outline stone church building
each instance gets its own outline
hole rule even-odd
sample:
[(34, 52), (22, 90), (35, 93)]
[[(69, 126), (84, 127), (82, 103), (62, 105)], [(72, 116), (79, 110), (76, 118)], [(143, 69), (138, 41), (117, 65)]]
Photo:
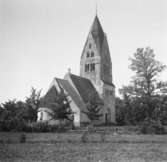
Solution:
[[(74, 113), (74, 125), (79, 126), (83, 123), (89, 122), (89, 120), (85, 114), (82, 112), (86, 110), (86, 105), (89, 100), (90, 93), (94, 93), (98, 94), (99, 100), (102, 99), (104, 103), (102, 110), (103, 115), (98, 122), (101, 123), (115, 123), (115, 87), (113, 83), (112, 70), (112, 65), (109, 48), (106, 34), (103, 30), (98, 17), (96, 14), (88, 35), (81, 55), (80, 64), (80, 76), (72, 74), (70, 71), (64, 76), (64, 79), (54, 78), (44, 98), (48, 103), (52, 101), (55, 95), (63, 88), (64, 92), (68, 95), (70, 102), (71, 109)], [(47, 107), (40, 107), (38, 110), (38, 121), (47, 121), (52, 120), (50, 114), (52, 110)]]

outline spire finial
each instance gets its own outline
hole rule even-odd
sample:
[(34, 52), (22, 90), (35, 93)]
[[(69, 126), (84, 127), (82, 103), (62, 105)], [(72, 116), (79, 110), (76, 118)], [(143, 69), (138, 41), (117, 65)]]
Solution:
[(96, 17), (97, 15), (97, 8), (98, 10), (97, 5), (97, 1), (96, 4)]

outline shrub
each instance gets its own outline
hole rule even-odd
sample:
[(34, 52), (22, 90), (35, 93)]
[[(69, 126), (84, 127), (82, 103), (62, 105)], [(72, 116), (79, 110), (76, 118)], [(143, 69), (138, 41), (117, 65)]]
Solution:
[(47, 122), (32, 122), (34, 123), (29, 123), (24, 131), (29, 132), (64, 132), (67, 130), (63, 127), (59, 127), (58, 125), (52, 125)]
[(9, 120), (0, 121), (0, 131), (4, 131), (9, 132), (9, 131), (26, 132), (65, 132), (66, 130), (65, 126), (61, 126), (61, 127), (57, 125), (52, 125), (47, 122), (36, 122), (28, 123), (23, 120), (18, 120), (17, 118), (13, 118), (15, 119)]
[(142, 124), (141, 129), (141, 133), (146, 134), (165, 134), (166, 133), (165, 130), (164, 126), (162, 125), (160, 121), (158, 121), (148, 118), (146, 118)]
[(49, 132), (49, 126), (47, 122), (35, 122), (30, 125), (32, 132)]
[(20, 119), (20, 120), (16, 118), (15, 118), (8, 120), (0, 121), (0, 131), (23, 131), (24, 130), (26, 126), (26, 122), (25, 121)]

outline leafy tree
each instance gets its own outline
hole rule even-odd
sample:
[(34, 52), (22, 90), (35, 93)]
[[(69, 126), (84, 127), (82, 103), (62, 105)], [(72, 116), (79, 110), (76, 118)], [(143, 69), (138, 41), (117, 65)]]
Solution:
[(102, 100), (100, 100), (97, 96), (97, 94), (90, 94), (89, 99), (86, 106), (86, 111), (83, 111), (83, 113), (85, 113), (90, 120), (92, 125), (94, 124), (94, 121), (99, 120), (99, 119), (102, 115), (102, 113), (100, 112), (102, 108), (103, 103)]
[(126, 110), (127, 112), (126, 106), (122, 99), (117, 97), (116, 97), (115, 101), (116, 113), (116, 123), (119, 125), (124, 125), (126, 122), (126, 118), (127, 114)]
[(38, 91), (33, 88), (32, 89), (30, 97), (27, 97), (26, 102), (13, 100), (10, 100), (1, 104), (0, 109), (0, 129), (3, 130), (7, 131), (14, 130), (23, 130), (23, 129), (28, 121), (36, 121), (37, 112), (38, 106), (39, 108), (40, 96), (40, 92), (42, 91)]
[(162, 102), (162, 96), (166, 95), (167, 89), (167, 83), (165, 82), (159, 81), (158, 78), (159, 74), (167, 67), (155, 59), (155, 55), (153, 50), (152, 49), (147, 47), (146, 49), (142, 48), (137, 49), (137, 50), (133, 57), (131, 58), (130, 59), (131, 63), (130, 65), (130, 69), (135, 72), (135, 75), (132, 77), (131, 84), (120, 89), (121, 94), (123, 94), (124, 103), (127, 110), (128, 117), (127, 119), (133, 124), (144, 121), (144, 119), (149, 117), (150, 118), (158, 120), (159, 116), (157, 112), (162, 108), (165, 102)]
[(1, 112), (1, 118), (0, 116), (1, 121), (2, 121), (14, 118), (16, 116), (17, 112), (16, 100), (10, 100), (4, 103), (2, 103)]
[(60, 120), (60, 125), (61, 124), (61, 120), (62, 121), (66, 119), (70, 121), (72, 121), (71, 115), (73, 114), (73, 113), (70, 106), (70, 102), (67, 95), (65, 94), (63, 90), (55, 96), (54, 102), (49, 105), (49, 106), (52, 110), (54, 112), (50, 114), (52, 117), (52, 119), (56, 119)]
[(101, 111), (102, 109), (102, 105), (104, 104), (100, 98), (99, 99), (98, 94), (94, 93), (92, 93), (89, 95), (89, 99), (86, 105), (86, 111), (81, 111), (85, 114), (86, 114), (90, 121), (90, 124), (87, 131), (84, 132), (81, 137), (81, 141), (85, 143), (86, 142), (88, 142), (89, 136), (89, 134), (94, 132), (94, 123), (96, 120), (100, 120), (99, 119), (102, 115)]
[(2, 107), (0, 117), (0, 121), (1, 127), (0, 129), (5, 131), (18, 130), (22, 130), (25, 125), (26, 119), (26, 107), (24, 102), (20, 101), (12, 100), (10, 100), (4, 103), (2, 103)]
[(37, 119), (37, 111), (40, 105), (41, 97), (41, 90), (39, 90), (39, 91), (32, 87), (31, 89), (31, 93), (29, 97), (26, 97), (26, 98), (25, 102), (27, 107), (28, 107), (27, 111), (29, 118), (30, 121), (36, 121)]
[(137, 52), (134, 54), (133, 58), (130, 58), (131, 63), (130, 65), (130, 69), (135, 72), (135, 74), (132, 78), (131, 85), (127, 86), (124, 86), (121, 90), (122, 93), (125, 93), (132, 97), (155, 96), (153, 95), (155, 95), (167, 92), (166, 90), (167, 88), (167, 84), (166, 82), (158, 81), (157, 78), (161, 72), (167, 67), (155, 59), (155, 55), (153, 50), (151, 48), (147, 47), (146, 49), (142, 48), (137, 49)]

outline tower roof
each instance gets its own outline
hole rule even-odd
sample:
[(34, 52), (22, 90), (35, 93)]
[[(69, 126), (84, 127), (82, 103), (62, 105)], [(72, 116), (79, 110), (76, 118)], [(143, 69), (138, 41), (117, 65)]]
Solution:
[(103, 43), (104, 35), (104, 33), (102, 27), (99, 20), (98, 16), (96, 15), (95, 17), (90, 31), (92, 35), (94, 40), (95, 40), (97, 47), (101, 48), (100, 49), (100, 51)]

